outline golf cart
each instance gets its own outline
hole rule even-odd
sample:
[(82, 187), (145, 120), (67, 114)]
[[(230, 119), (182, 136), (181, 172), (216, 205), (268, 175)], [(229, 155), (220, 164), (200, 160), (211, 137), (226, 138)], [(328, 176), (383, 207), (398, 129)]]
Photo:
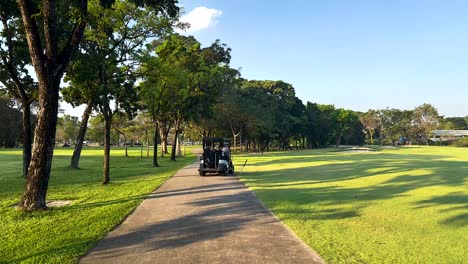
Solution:
[(200, 176), (204, 176), (208, 173), (215, 173), (220, 174), (226, 176), (234, 173), (234, 167), (232, 163), (229, 143), (229, 139), (223, 138), (203, 138), (203, 153), (204, 154), (200, 155), (199, 174)]

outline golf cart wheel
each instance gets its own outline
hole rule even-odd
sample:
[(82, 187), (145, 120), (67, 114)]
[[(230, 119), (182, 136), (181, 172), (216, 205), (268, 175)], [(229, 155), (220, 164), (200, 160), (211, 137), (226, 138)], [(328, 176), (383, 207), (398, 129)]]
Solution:
[(204, 167), (203, 164), (200, 164), (199, 167), (199, 171), (198, 169), (199, 173), (200, 176), (205, 176), (206, 175), (206, 171), (203, 171)]

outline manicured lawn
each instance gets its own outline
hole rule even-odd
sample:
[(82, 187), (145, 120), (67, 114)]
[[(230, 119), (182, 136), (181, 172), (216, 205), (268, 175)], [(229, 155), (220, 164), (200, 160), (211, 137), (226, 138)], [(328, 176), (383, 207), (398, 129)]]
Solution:
[(248, 159), (248, 163), (241, 178), (277, 216), (303, 240), (314, 249), (329, 263), (468, 263), (468, 149), (444, 147), (408, 147), (399, 149), (388, 149), (372, 152), (337, 152), (332, 149), (275, 153), (237, 157), (238, 171), (240, 163)]
[(152, 158), (140, 158), (140, 149), (131, 149), (128, 157), (123, 156), (123, 150), (111, 150), (111, 183), (106, 186), (101, 186), (102, 164), (102, 149), (90, 148), (85, 149), (80, 163), (81, 170), (73, 170), (68, 167), (72, 149), (57, 148), (55, 152), (51, 177), (49, 184), (47, 200), (68, 200), (72, 201), (71, 205), (35, 213), (25, 213), (15, 210), (12, 206), (18, 202), (24, 185), (24, 180), (21, 175), (21, 150), (0, 149), (0, 263), (20, 262), (27, 263), (76, 263), (80, 255), (82, 255), (110, 230), (124, 219), (144, 198), (148, 194), (170, 177), (179, 169), (196, 160), (193, 155), (181, 158), (176, 162), (170, 162), (168, 158), (160, 159), (160, 168), (152, 168)]

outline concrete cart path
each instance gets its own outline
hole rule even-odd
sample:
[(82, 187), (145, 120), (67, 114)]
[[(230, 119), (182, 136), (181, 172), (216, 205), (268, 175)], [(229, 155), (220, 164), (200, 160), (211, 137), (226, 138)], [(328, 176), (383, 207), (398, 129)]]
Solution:
[(193, 164), (181, 170), (147, 198), (126, 219), (122, 224), (112, 231), (81, 259), (79, 263), (129, 263), (133, 264), (140, 263), (324, 263), (321, 259), (263, 206), (252, 192), (234, 176), (198, 176), (197, 165)]

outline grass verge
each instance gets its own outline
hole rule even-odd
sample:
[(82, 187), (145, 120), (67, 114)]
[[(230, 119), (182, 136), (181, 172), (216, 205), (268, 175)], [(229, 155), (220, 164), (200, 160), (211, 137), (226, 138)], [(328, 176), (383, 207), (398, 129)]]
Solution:
[(111, 154), (111, 167), (110, 171), (111, 183), (106, 186), (101, 185), (102, 165), (102, 149), (84, 148), (80, 164), (81, 170), (75, 170), (68, 167), (73, 149), (55, 149), (47, 200), (69, 200), (73, 203), (69, 206), (54, 208), (42, 212), (26, 213), (16, 210), (12, 207), (18, 202), (24, 186), (24, 180), (21, 175), (21, 150), (0, 149), (0, 217), (1, 221), (0, 230), (0, 263), (76, 263), (79, 257), (84, 254), (100, 239), (115, 226), (119, 223), (150, 193), (181, 168), (195, 160), (194, 155), (179, 158), (177, 162), (170, 162), (167, 157), (158, 160), (162, 167), (156, 168), (152, 167), (152, 158), (140, 157), (140, 149), (129, 149), (129, 157), (124, 157), (123, 149), (112, 149)]

